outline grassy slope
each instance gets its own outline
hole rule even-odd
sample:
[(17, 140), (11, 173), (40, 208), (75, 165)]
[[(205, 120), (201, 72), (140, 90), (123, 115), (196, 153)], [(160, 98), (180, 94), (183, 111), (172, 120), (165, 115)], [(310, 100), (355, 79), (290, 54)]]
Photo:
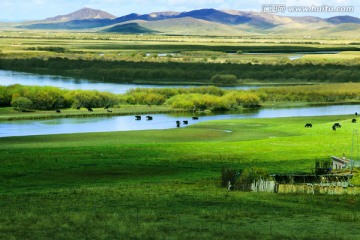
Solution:
[[(161, 238), (174, 239), (194, 238), (203, 239), (229, 239), (241, 237), (245, 239), (320, 239), (357, 239), (360, 233), (359, 224), (360, 200), (358, 196), (334, 196), (284, 195), (260, 193), (227, 192), (219, 186), (220, 169), (224, 167), (238, 169), (250, 166), (266, 167), (272, 172), (310, 171), (315, 159), (325, 159), (332, 155), (350, 154), (352, 132), (356, 125), (351, 123), (352, 116), (331, 116), (327, 117), (232, 120), (200, 123), (186, 128), (154, 131), (144, 131), (1, 138), (0, 143), (0, 222), (0, 238), (49, 238), (58, 239), (81, 238), (157, 239)], [(333, 122), (339, 122), (344, 126), (336, 131), (330, 130)], [(302, 126), (309, 121), (315, 126), (308, 130)]]
[(152, 34), (158, 32), (151, 29), (141, 26), (137, 23), (126, 23), (124, 24), (119, 24), (103, 30), (101, 31), (106, 32), (120, 33), (129, 34), (141, 34), (143, 33), (148, 34)]

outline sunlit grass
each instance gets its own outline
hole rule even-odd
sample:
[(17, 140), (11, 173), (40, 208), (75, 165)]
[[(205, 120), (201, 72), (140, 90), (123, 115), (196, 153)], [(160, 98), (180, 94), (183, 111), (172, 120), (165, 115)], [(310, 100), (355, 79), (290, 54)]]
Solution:
[[(356, 239), (359, 233), (359, 196), (336, 196), (284, 195), (259, 193), (229, 192), (219, 186), (221, 168), (243, 169), (250, 166), (265, 167), (272, 173), (287, 172), (312, 171), (315, 159), (327, 159), (333, 155), (349, 154), (352, 140), (352, 132), (356, 127), (351, 121), (352, 116), (330, 116), (326, 117), (302, 117), (294, 118), (226, 120), (200, 123), (180, 129), (39, 136), (0, 138), (0, 174), (1, 178), (0, 237), (6, 239), (13, 238), (62, 239), (67, 238), (106, 238), (179, 239), (190, 238), (207, 239), (211, 238), (226, 239), (240, 236), (244, 239)], [(334, 132), (330, 126), (335, 122), (340, 122), (343, 127)], [(313, 122), (313, 129), (304, 128), (305, 122)]]

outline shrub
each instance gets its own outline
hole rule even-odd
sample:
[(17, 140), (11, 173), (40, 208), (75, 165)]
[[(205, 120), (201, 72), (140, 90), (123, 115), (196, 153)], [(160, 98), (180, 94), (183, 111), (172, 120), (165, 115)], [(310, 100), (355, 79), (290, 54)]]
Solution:
[(223, 168), (221, 172), (222, 173), (221, 180), (221, 186), (223, 187), (227, 187), (229, 182), (230, 182), (231, 185), (234, 185), (238, 176), (240, 175), (241, 171), (237, 171), (229, 169), (227, 169)]
[(17, 97), (13, 99), (11, 103), (12, 107), (17, 110), (22, 111), (28, 110), (32, 108), (33, 104), (31, 100), (27, 98), (23, 97)]
[(270, 178), (269, 174), (266, 169), (262, 168), (249, 168), (245, 169), (237, 180), (235, 184), (235, 188), (239, 190), (245, 191), (249, 191), (251, 189), (251, 185), (253, 182), (258, 180), (261, 179), (265, 180)]

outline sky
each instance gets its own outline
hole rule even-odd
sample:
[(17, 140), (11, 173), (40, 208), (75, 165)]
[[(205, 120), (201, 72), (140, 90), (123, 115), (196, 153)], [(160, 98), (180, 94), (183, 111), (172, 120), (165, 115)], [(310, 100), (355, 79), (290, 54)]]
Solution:
[[(289, 16), (312, 16), (327, 17), (343, 15), (348, 15), (360, 17), (360, 0), (0, 0), (0, 21), (39, 20), (60, 15), (64, 15), (86, 7), (102, 10), (110, 13), (118, 17), (132, 13), (146, 14), (147, 13), (163, 11), (175, 11), (179, 12), (188, 11), (205, 8), (213, 8), (221, 10), (230, 10), (255, 11), (257, 12), (268, 11), (276, 6), (284, 6), (277, 14)], [(317, 7), (320, 6), (337, 7), (341, 6), (352, 7), (353, 11), (349, 11), (333, 10), (333, 12), (326, 10), (315, 10), (311, 12), (307, 12), (297, 9), (295, 11), (288, 8), (294, 6), (313, 6)]]

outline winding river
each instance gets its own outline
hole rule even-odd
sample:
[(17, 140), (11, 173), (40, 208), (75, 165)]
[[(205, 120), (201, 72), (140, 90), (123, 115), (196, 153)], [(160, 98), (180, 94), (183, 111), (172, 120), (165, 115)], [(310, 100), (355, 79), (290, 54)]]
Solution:
[(200, 122), (212, 120), (231, 119), (254, 118), (292, 117), (293, 116), (318, 116), (327, 115), (350, 114), (356, 111), (360, 113), (360, 106), (354, 105), (328, 106), (315, 107), (262, 109), (254, 110), (247, 110), (240, 114), (198, 115), (199, 120), (193, 120), (189, 114), (152, 114), (153, 120), (148, 122), (143, 114), (141, 121), (136, 121), (134, 116), (95, 117), (93, 118), (66, 118), (62, 119), (32, 120), (25, 120), (0, 122), (0, 137), (38, 135), (76, 133), (95, 132), (128, 131), (138, 130), (165, 129), (176, 128), (176, 121), (181, 121), (188, 120), (188, 125), (181, 124), (181, 128)]
[[(295, 116), (314, 116), (329, 115), (348, 114), (356, 112), (360, 112), (360, 106), (352, 105), (340, 106), (303, 107), (299, 108), (283, 108), (246, 110), (241, 113), (233, 114), (219, 114), (199, 115), (199, 120), (193, 120), (191, 115), (185, 113), (181, 114), (153, 114), (153, 121), (147, 121), (144, 115), (141, 121), (136, 121), (134, 116), (93, 117), (87, 118), (68, 118), (60, 119), (30, 120), (8, 121), (0, 122), (0, 137), (40, 135), (53, 134), (68, 134), (73, 133), (96, 132), (125, 131), (176, 128), (175, 122), (187, 120), (187, 125), (182, 124), (180, 127), (185, 127), (198, 122), (213, 120), (228, 119), (255, 118), (290, 117)], [(0, 85), (9, 85), (13, 84), (51, 86), (70, 89), (96, 89), (100, 91), (107, 91), (115, 93), (123, 93), (132, 88), (141, 87), (185, 87), (183, 86), (174, 86), (170, 85), (166, 86), (152, 85), (121, 84), (94, 82), (69, 78), (39, 75), (0, 70)], [(245, 89), (253, 87), (246, 86), (237, 88)]]

